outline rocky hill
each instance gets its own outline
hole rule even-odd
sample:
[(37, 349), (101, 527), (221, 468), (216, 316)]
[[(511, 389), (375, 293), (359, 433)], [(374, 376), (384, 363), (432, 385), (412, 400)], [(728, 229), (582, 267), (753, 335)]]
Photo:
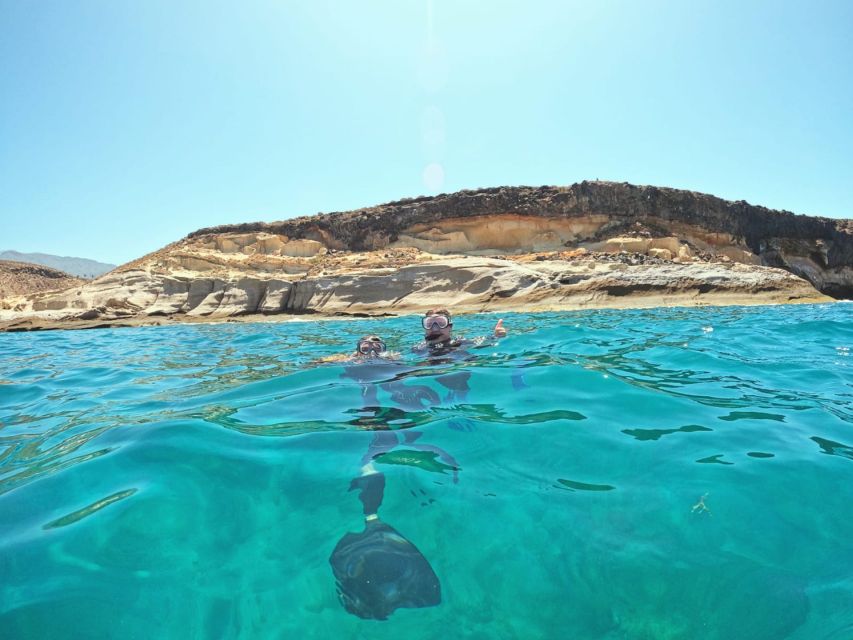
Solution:
[(348, 212), (315, 215), (278, 222), (258, 222), (203, 229), (72, 291), (6, 300), (7, 311), (0, 313), (7, 329), (40, 328), (56, 323), (156, 323), (263, 314), (309, 313), (367, 315), (413, 313), (439, 302), (461, 311), (563, 309), (636, 306), (812, 302), (853, 295), (853, 222), (801, 216), (685, 191), (620, 183), (585, 182), (566, 187), (523, 187), (488, 189), (406, 200)]
[(61, 290), (81, 285), (84, 281), (67, 273), (37, 264), (31, 264), (13, 261), (0, 260), (0, 300), (14, 296), (50, 291)]
[(853, 219), (841, 220), (800, 215), (677, 189), (598, 181), (584, 182), (567, 187), (501, 187), (399, 201), (348, 212), (297, 218), (273, 223), (258, 222), (201, 229), (188, 237), (261, 232), (318, 241), (328, 248), (365, 252), (392, 246), (411, 246), (438, 253), (495, 253), (558, 250), (624, 236), (647, 238), (676, 237), (692, 249), (728, 256), (733, 260), (784, 268), (807, 279), (828, 296), (853, 298)]

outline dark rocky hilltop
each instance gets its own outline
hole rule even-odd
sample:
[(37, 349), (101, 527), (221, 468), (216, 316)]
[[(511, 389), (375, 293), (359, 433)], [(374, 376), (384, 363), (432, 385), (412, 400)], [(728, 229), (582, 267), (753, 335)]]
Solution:
[(190, 234), (190, 238), (212, 234), (262, 232), (319, 241), (330, 248), (354, 251), (370, 251), (384, 248), (399, 241), (409, 230), (420, 225), (434, 225), (444, 220), (511, 214), (556, 219), (580, 219), (592, 216), (606, 216), (607, 220), (585, 238), (575, 238), (564, 244), (570, 247), (581, 241), (602, 241), (615, 235), (637, 235), (664, 236), (675, 235), (673, 225), (684, 225), (710, 233), (728, 235), (732, 244), (742, 245), (759, 258), (762, 264), (786, 269), (809, 280), (823, 293), (838, 298), (853, 298), (853, 273), (837, 277), (836, 273), (853, 267), (853, 220), (806, 216), (749, 204), (744, 201), (729, 201), (711, 195), (669, 188), (596, 181), (585, 181), (566, 187), (501, 187), (406, 199), (352, 211), (306, 216), (278, 222), (255, 222), (204, 228)]

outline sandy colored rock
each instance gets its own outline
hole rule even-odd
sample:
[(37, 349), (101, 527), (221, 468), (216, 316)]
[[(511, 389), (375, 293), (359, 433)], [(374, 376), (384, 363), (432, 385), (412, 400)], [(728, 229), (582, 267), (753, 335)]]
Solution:
[(283, 244), (280, 249), (281, 255), (293, 257), (311, 257), (316, 255), (324, 249), (324, 245), (320, 242), (313, 240), (292, 240)]
[(783, 270), (735, 263), (695, 263), (678, 264), (642, 254), (575, 252), (564, 258), (558, 254), (527, 254), (505, 258), (474, 256), (438, 256), (408, 249), (398, 254), (395, 250), (324, 256), (303, 276), (284, 278), (260, 271), (246, 276), (244, 263), (239, 271), (221, 271), (218, 278), (208, 278), (208, 271), (194, 276), (185, 272), (175, 275), (137, 270), (115, 273), (77, 289), (19, 299), (16, 311), (0, 311), (0, 329), (43, 328), (56, 325), (71, 327), (98, 320), (107, 323), (162, 323), (158, 318), (177, 320), (230, 318), (268, 314), (378, 315), (420, 313), (423, 309), (441, 302), (459, 312), (560, 310), (609, 307), (641, 307), (665, 305), (754, 304), (828, 301), (806, 281)]
[(521, 311), (671, 305), (758, 304), (829, 301), (818, 289), (841, 295), (853, 290), (853, 243), (849, 221), (831, 221), (777, 212), (687, 192), (611, 183), (583, 183), (569, 187), (503, 188), (402, 201), (361, 210), (274, 223), (253, 223), (201, 230), (92, 281), (65, 290), (5, 297), (0, 312), (0, 329), (19, 330), (38, 328), (208, 321), (270, 315), (377, 315), (419, 313), (439, 302), (460, 311), (516, 310)]

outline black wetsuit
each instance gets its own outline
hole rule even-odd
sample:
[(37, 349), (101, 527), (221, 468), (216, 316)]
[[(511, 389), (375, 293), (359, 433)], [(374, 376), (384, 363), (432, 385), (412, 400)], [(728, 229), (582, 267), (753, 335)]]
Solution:
[(412, 348), (412, 352), (418, 355), (425, 356), (431, 359), (444, 356), (451, 354), (455, 354), (464, 358), (472, 355), (467, 352), (467, 348), (485, 348), (495, 346), (499, 343), (496, 337), (481, 336), (473, 339), (461, 338), (455, 338), (445, 342), (430, 342), (426, 340), (419, 343)]

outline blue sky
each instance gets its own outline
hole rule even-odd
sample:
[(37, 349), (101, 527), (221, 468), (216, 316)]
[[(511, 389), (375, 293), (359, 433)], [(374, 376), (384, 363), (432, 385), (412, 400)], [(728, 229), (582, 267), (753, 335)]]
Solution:
[(357, 208), (404, 197), (488, 186), (562, 184), (596, 178), (690, 189), (795, 212), (853, 218), (853, 2), (731, 2), (724, 0), (541, 2), (392, 1), (384, 2), (184, 2), (176, 0), (0, 0), (0, 248), (80, 256), (121, 264), (201, 227)]

